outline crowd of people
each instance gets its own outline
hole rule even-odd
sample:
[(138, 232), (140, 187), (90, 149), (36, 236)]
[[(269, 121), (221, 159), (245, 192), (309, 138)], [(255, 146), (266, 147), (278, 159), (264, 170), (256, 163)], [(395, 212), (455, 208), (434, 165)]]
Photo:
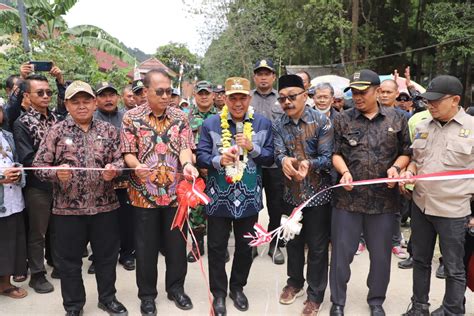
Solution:
[[(410, 81), (409, 67), (405, 70), (406, 90), (399, 89), (397, 71), (394, 78), (382, 81), (377, 73), (366, 68), (354, 73), (343, 92), (324, 82), (311, 87), (311, 76), (305, 72), (277, 76), (271, 59), (261, 59), (254, 64), (253, 90), (249, 78), (230, 77), (221, 86), (205, 80), (195, 83), (192, 102), (182, 98), (165, 69), (151, 69), (145, 76), (120, 90), (109, 82), (96, 83), (95, 88), (83, 81), (66, 81), (59, 66), (54, 66), (49, 73), (55, 80), (54, 93), (46, 76), (36, 72), (28, 62), (20, 66), (20, 73), (6, 79), (8, 100), (0, 109), (0, 295), (18, 299), (27, 296), (27, 289), (14, 285), (25, 281), (37, 293), (46, 294), (55, 290), (47, 276), (45, 263), (53, 267), (51, 278), (60, 279), (62, 299), (66, 315), (81, 315), (86, 301), (81, 269), (84, 256), (92, 261), (87, 272), (96, 276), (99, 299), (98, 307), (111, 315), (128, 315), (127, 308), (117, 299), (115, 286), (117, 262), (129, 271), (135, 270), (141, 315), (156, 315), (156, 307), (159, 253), (165, 256), (165, 286), (167, 297), (181, 310), (191, 310), (193, 304), (184, 287), (188, 263), (197, 262), (207, 249), (212, 306), (215, 315), (226, 315), (226, 296), (240, 312), (249, 310), (249, 301), (244, 292), (252, 263), (258, 252), (243, 235), (252, 231), (265, 202), (269, 217), (268, 232), (278, 228), (282, 217), (312, 197), (302, 210), (301, 231), (291, 241), (272, 239), (268, 253), (275, 265), (287, 264), (287, 280), (278, 302), (287, 305), (306, 294), (302, 316), (317, 316), (329, 282), (332, 316), (343, 315), (353, 257), (368, 248), (370, 259), (367, 301), (369, 315), (382, 316), (389, 282), (392, 254), (400, 259), (399, 268), (413, 268), (413, 291), (410, 308), (403, 315), (462, 315), (466, 313), (464, 297), (469, 279), (474, 277), (467, 267), (474, 265), (474, 221), (473, 212), (474, 178), (417, 181), (415, 176), (447, 171), (474, 170), (474, 120), (461, 105), (463, 86), (455, 76), (443, 75), (434, 78), (422, 94)], [(189, 210), (189, 227), (171, 229), (178, 207), (177, 188), (182, 181), (192, 181), (200, 176), (204, 180), (210, 203)], [(443, 264), (436, 274), (447, 279), (443, 304), (430, 312), (429, 296), (432, 261), (438, 238)], [(353, 181), (379, 178), (402, 178), (398, 181), (357, 187)], [(412, 232), (408, 242), (402, 236), (399, 226), (409, 218)], [(229, 255), (228, 242), (232, 232), (235, 239), (235, 251)], [(192, 249), (188, 254), (186, 235), (192, 232)], [(230, 278), (224, 268), (233, 255)], [(327, 189), (339, 183), (344, 186), (334, 189)]]

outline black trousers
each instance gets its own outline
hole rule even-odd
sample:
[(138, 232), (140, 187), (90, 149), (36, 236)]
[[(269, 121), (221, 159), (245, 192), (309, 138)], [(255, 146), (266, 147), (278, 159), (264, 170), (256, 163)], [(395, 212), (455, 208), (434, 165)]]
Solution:
[[(299, 235), (296, 235), (294, 239), (289, 241), (286, 246), (288, 255), (288, 260), (287, 271), (288, 277), (287, 284), (297, 288), (303, 288), (305, 280), (303, 274), (305, 259), (305, 244), (308, 244), (308, 255), (306, 277), (308, 285), (307, 292), (308, 300), (318, 303), (322, 303), (324, 299), (324, 295), (328, 281), (328, 250), (331, 222), (331, 206), (329, 203), (322, 206), (308, 207), (303, 209), (302, 229)], [(288, 204), (289, 209), (293, 208)]]
[[(184, 290), (184, 284), (187, 271), (186, 248), (186, 242), (179, 229), (170, 230), (172, 222), (176, 212), (176, 208), (172, 207), (155, 208), (149, 209), (135, 207), (134, 221), (135, 223), (135, 241), (136, 273), (138, 292), (138, 297), (142, 300), (149, 299), (154, 300), (157, 296), (157, 273), (158, 255), (160, 247), (163, 247), (166, 255), (165, 258), (166, 267), (165, 288), (168, 293), (180, 291)], [(185, 237), (187, 232), (185, 228), (182, 229)], [(161, 237), (165, 240), (160, 242)]]
[(446, 315), (451, 315), (464, 314), (465, 310), (463, 301), (466, 285), (466, 277), (463, 259), (464, 255), (465, 231), (465, 226), (467, 222), (467, 217), (455, 218), (447, 218), (427, 215), (423, 214), (419, 207), (414, 204), (411, 223), (412, 231), (413, 263), (414, 261), (413, 274), (413, 301), (420, 303), (428, 303), (429, 297), (431, 274), (431, 265), (437, 235), (439, 238), (439, 244), (445, 268), (446, 278), (445, 294), (443, 300), (443, 308)]
[[(283, 178), (284, 176), (280, 168), (263, 168), (263, 187), (265, 190), (266, 200), (266, 204), (269, 216), (269, 220), (268, 231), (272, 231), (281, 225), (280, 224), (282, 214), (289, 213), (291, 212), (293, 208), (287, 210), (284, 206), (283, 193)], [(271, 243), (272, 247), (276, 243), (276, 239), (273, 239)], [(283, 247), (283, 244), (279, 245)]]
[(330, 277), (331, 302), (335, 304), (344, 306), (346, 301), (347, 284), (351, 276), (350, 265), (352, 262), (359, 242), (362, 231), (370, 257), (370, 268), (367, 283), (369, 290), (367, 298), (368, 305), (382, 305), (386, 297), (386, 293), (390, 278), (391, 262), (391, 252), (393, 224), (395, 218), (395, 214), (377, 214), (373, 215), (351, 212), (344, 210), (332, 209), (331, 240), (332, 245)]
[[(229, 287), (230, 291), (242, 291), (247, 282), (247, 280), (252, 263), (252, 252), (251, 248), (248, 244), (248, 240), (243, 237), (246, 233), (253, 231), (253, 226), (258, 220), (258, 215), (237, 219), (212, 216), (208, 216), (208, 234), (207, 238), (208, 246), (208, 253), (210, 289), (214, 297), (226, 297), (227, 293), (228, 283), (230, 283)], [(235, 249), (231, 272), (230, 282), (228, 282), (225, 266), (225, 253), (228, 244), (231, 228), (233, 229), (235, 240)]]
[(116, 266), (119, 248), (118, 216), (116, 211), (113, 211), (90, 216), (85, 215), (81, 216), (70, 215), (64, 216), (54, 215), (53, 223), (55, 227), (56, 236), (54, 240), (55, 244), (55, 254), (57, 259), (56, 266), (61, 276), (61, 290), (63, 299), (63, 303), (65, 310), (82, 310), (86, 300), (86, 295), (82, 277), (82, 254), (89, 241), (94, 254), (95, 274), (98, 288), (99, 302), (106, 303), (112, 301), (115, 296)]
[(120, 205), (118, 212), (119, 222), (120, 244), (120, 256), (119, 261), (123, 262), (123, 261), (127, 260), (132, 259), (135, 251), (134, 244), (134, 223), (133, 219), (134, 211), (134, 207), (130, 203), (127, 191), (127, 189), (115, 189)]

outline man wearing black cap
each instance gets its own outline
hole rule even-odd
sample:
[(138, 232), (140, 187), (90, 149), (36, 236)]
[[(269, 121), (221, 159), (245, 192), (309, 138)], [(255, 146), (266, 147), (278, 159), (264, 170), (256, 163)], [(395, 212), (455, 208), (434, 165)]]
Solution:
[[(114, 180), (114, 188), (120, 203), (120, 208), (118, 209), (119, 221), (120, 243), (120, 255), (119, 262), (125, 269), (130, 271), (135, 269), (134, 254), (133, 209), (130, 204), (127, 192), (128, 184), (127, 178), (130, 173), (126, 172)], [(101, 82), (96, 87), (96, 101), (97, 109), (94, 113), (94, 119), (104, 121), (112, 124), (116, 128), (119, 135), (122, 126), (122, 122), (124, 111), (118, 109), (119, 94), (117, 89), (109, 82)]]
[[(275, 159), (278, 166), (282, 167), (285, 176), (284, 181), (284, 193), (285, 209), (290, 211), (318, 192), (327, 188), (331, 185), (331, 159), (333, 148), (333, 130), (331, 122), (325, 115), (305, 105), (307, 94), (301, 78), (296, 75), (285, 75), (279, 78), (279, 96), (278, 100), (285, 114), (273, 124), (275, 152)], [(280, 304), (291, 304), (300, 296), (304, 294), (304, 285), (305, 245), (308, 245), (308, 254), (306, 280), (308, 284), (307, 292), (308, 296), (302, 316), (313, 316), (317, 314), (324, 299), (324, 294), (328, 280), (328, 252), (331, 216), (331, 190), (312, 200), (303, 210), (302, 230), (294, 239), (289, 241), (286, 247), (288, 253), (287, 284), (283, 289), (280, 299)]]
[(402, 91), (402, 93), (401, 91), (396, 99), (396, 100), (398, 103), (397, 107), (407, 112), (411, 113), (413, 110), (413, 102), (411, 97), (408, 92)]
[(370, 256), (370, 269), (367, 283), (369, 290), (367, 299), (372, 315), (380, 316), (385, 315), (382, 305), (384, 301), (390, 277), (392, 232), (396, 214), (399, 210), (399, 192), (394, 183), (365, 186), (352, 186), (351, 182), (356, 180), (397, 177), (402, 169), (408, 164), (411, 152), (408, 128), (406, 118), (391, 107), (382, 106), (377, 101), (378, 90), (380, 83), (379, 76), (371, 70), (363, 70), (355, 72), (346, 91), (351, 89), (353, 95), (354, 107), (341, 113), (334, 119), (334, 147), (333, 164), (340, 177), (340, 183), (346, 186), (334, 190), (331, 235), (332, 250), (331, 258), (330, 282), (332, 307), (330, 315), (343, 315), (346, 301), (347, 282), (350, 278), (350, 265), (358, 247), (359, 237), (363, 233)]
[[(217, 111), (213, 104), (214, 100), (214, 95), (211, 83), (203, 80), (196, 83), (193, 94), (195, 99), (196, 105), (192, 110), (189, 116), (189, 123), (192, 130), (196, 147), (199, 142), (201, 127), (205, 119), (217, 113)], [(192, 230), (198, 245), (195, 244), (193, 238), (193, 249), (188, 254), (187, 259), (190, 263), (195, 262), (198, 255), (197, 247), (199, 247), (199, 253), (203, 255), (205, 251), (204, 246), (204, 237), (206, 230), (206, 225), (205, 214), (203, 206), (198, 206), (197, 208), (193, 209), (190, 214), (190, 222)], [(200, 169), (200, 175), (205, 177), (207, 173), (205, 169)], [(195, 154), (195, 149), (193, 153)]]
[[(257, 88), (251, 91), (252, 98), (251, 105), (255, 110), (255, 112), (264, 116), (273, 122), (284, 113), (277, 101), (277, 91), (273, 88), (273, 84), (276, 78), (273, 63), (271, 59), (263, 59), (256, 62), (254, 69), (254, 82)], [(282, 179), (283, 175), (281, 169), (274, 165), (268, 168), (263, 167), (263, 186), (265, 189), (266, 201), (269, 217), (268, 232), (280, 226), (281, 215), (286, 211), (282, 208), (283, 203), (283, 184)], [(275, 264), (284, 264), (285, 260), (284, 256), (277, 244), (275, 239), (271, 244), (268, 254), (272, 259)], [(257, 248), (253, 248), (254, 256), (258, 256)]]
[(214, 105), (218, 110), (219, 111), (222, 109), (225, 104), (225, 89), (223, 85), (216, 85), (213, 90), (214, 94)]
[(145, 93), (144, 92), (144, 86), (142, 79), (133, 81), (132, 86), (132, 90), (134, 97), (134, 101), (135, 99), (136, 106), (138, 106), (142, 105), (147, 102), (147, 97)]
[[(414, 201), (411, 217), (413, 257), (413, 285), (412, 308), (404, 315), (429, 315), (429, 296), (432, 258), (437, 236), (439, 241), (446, 275), (446, 286), (442, 306), (430, 314), (435, 316), (448, 315), (461, 315), (465, 314), (464, 297), (466, 279), (463, 260), (465, 236), (465, 226), (471, 213), (470, 202), (474, 193), (474, 179), (460, 179), (458, 180), (432, 181), (421, 181), (416, 183), (412, 196)], [(474, 118), (465, 113), (459, 103), (463, 92), (462, 84), (456, 77), (444, 75), (435, 78), (431, 81), (425, 93), (421, 94), (432, 117), (424, 120), (416, 126), (413, 144), (413, 157), (403, 176), (409, 178), (416, 174), (421, 175), (436, 172), (474, 169)], [(404, 188), (404, 182), (399, 187)], [(406, 182), (413, 183), (412, 179)]]

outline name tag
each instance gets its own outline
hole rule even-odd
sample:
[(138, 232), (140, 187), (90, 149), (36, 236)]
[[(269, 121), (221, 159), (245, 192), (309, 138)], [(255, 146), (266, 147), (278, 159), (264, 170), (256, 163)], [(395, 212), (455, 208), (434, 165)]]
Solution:
[(429, 134), (430, 133), (422, 133), (420, 132), (416, 134), (414, 139), (427, 139), (427, 138)]
[(472, 134), (471, 130), (467, 129), (460, 129), (458, 136), (460, 137), (467, 138)]

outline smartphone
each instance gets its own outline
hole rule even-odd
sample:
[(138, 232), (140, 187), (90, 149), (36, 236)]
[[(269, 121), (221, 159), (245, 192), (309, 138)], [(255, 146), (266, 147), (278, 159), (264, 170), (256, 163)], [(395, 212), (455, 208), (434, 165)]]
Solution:
[(53, 65), (53, 63), (49, 61), (31, 61), (28, 63), (34, 67), (33, 71), (38, 72), (48, 72), (52, 69)]

